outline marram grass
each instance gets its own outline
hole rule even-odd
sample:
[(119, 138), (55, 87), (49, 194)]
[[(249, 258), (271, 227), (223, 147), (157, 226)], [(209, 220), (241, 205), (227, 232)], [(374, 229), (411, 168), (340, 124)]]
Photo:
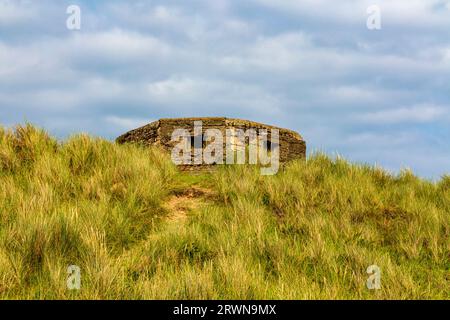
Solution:
[[(214, 173), (194, 176), (178, 172), (166, 154), (159, 150), (116, 144), (84, 135), (75, 136), (61, 143), (30, 124), (12, 130), (0, 129), (0, 298), (5, 299), (450, 299), (450, 176), (444, 176), (438, 183), (423, 180), (406, 171), (394, 176), (379, 168), (352, 164), (340, 159), (333, 160), (323, 155), (313, 155), (306, 161), (292, 162), (275, 176), (261, 176), (256, 168), (245, 166), (228, 166)], [(170, 200), (192, 187), (209, 191), (193, 199), (198, 204), (184, 209), (185, 219), (171, 219)], [(66, 282), (68, 265), (78, 265), (81, 271), (81, 290), (68, 290)], [(381, 290), (370, 290), (366, 288), (367, 269), (372, 264), (381, 268)]]

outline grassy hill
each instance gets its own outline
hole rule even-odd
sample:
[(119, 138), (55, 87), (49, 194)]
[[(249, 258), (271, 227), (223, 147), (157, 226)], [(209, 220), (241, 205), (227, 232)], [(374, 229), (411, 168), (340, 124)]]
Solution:
[[(374, 167), (351, 164), (342, 159), (332, 160), (323, 155), (312, 156), (306, 161), (293, 162), (275, 176), (261, 176), (256, 168), (248, 166), (228, 166), (212, 174), (194, 175), (179, 172), (161, 150), (119, 145), (79, 134), (60, 144), (40, 129), (28, 125), (9, 131), (0, 128), (0, 298), (53, 299), (278, 299), (450, 299), (450, 176), (435, 183), (423, 180), (406, 171), (396, 176)], [(381, 268), (381, 290), (366, 289), (367, 267), (374, 264)], [(81, 290), (68, 290), (66, 286), (68, 265), (78, 265), (81, 269)]]

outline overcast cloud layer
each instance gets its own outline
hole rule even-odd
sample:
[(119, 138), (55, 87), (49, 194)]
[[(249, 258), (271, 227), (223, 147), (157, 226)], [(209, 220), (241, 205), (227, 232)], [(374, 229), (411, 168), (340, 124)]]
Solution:
[[(0, 0), (0, 123), (7, 126), (30, 120), (60, 137), (83, 131), (111, 139), (128, 130), (162, 117), (205, 116), (223, 116), (243, 118), (298, 130), (307, 141), (309, 150), (323, 150), (330, 154), (337, 153), (351, 160), (381, 165), (394, 172), (406, 166), (425, 177), (438, 178), (450, 169), (450, 0), (340, 0), (261, 0), (239, 1), (217, 0), (151, 1), (50, 1)], [(71, 31), (66, 28), (66, 7), (71, 4), (78, 4), (82, 9), (81, 31)], [(374, 31), (366, 28), (366, 8), (376, 3), (381, 7), (382, 29)]]

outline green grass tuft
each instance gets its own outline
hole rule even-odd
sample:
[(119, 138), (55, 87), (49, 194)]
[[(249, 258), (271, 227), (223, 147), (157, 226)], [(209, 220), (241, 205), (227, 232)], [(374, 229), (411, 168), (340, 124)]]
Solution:
[[(167, 154), (158, 149), (116, 144), (82, 134), (60, 143), (43, 131), (29, 124), (10, 130), (0, 129), (0, 299), (21, 299), (450, 299), (450, 176), (445, 174), (439, 182), (424, 181), (408, 170), (394, 176), (380, 168), (349, 163), (341, 158), (333, 159), (316, 153), (307, 159), (291, 162), (275, 176), (260, 176), (258, 168), (247, 166), (225, 166), (211, 174), (191, 175), (177, 171)], [(170, 220), (171, 210), (166, 204), (193, 187), (209, 190), (208, 194), (193, 195), (200, 204), (187, 210), (186, 220)], [(82, 273), (81, 291), (69, 291), (66, 286), (68, 265), (79, 265)], [(381, 290), (366, 289), (367, 267), (374, 264), (382, 268)]]

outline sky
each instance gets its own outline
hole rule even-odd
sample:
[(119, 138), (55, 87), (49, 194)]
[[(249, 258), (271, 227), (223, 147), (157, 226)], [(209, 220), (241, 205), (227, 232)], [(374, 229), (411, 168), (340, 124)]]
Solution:
[[(248, 0), (118, 1), (0, 0), (0, 124), (8, 127), (28, 121), (41, 127), (60, 138), (83, 132), (110, 139), (159, 118), (205, 116), (222, 116), (247, 119), (296, 130), (306, 141), (309, 152), (323, 151), (331, 155), (339, 155), (351, 161), (379, 165), (393, 172), (409, 168), (422, 177), (437, 179), (450, 170), (450, 0)], [(80, 30), (67, 29), (67, 8), (76, 4), (81, 10)], [(375, 4), (380, 12), (380, 29), (368, 29), (367, 21), (374, 13), (366, 9)]]

